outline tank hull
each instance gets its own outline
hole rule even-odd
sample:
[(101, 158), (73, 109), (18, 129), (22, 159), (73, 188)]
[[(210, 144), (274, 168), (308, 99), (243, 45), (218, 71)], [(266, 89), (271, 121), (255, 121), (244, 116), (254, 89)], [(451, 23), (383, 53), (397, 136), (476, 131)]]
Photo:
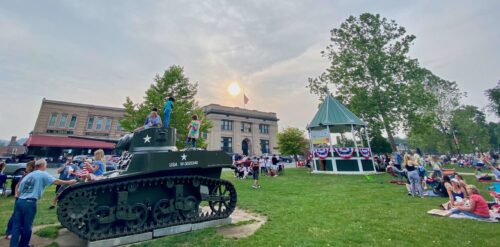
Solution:
[(219, 179), (220, 169), (210, 174), (203, 170), (201, 175), (196, 175), (201, 172), (195, 170), (188, 171), (184, 170), (172, 171), (166, 171), (124, 175), (118, 177), (78, 184), (67, 188), (59, 195), (58, 218), (62, 225), (82, 238), (92, 241), (146, 232), (165, 227), (220, 219), (228, 217), (234, 210), (236, 206), (237, 195), (234, 186), (228, 181)]

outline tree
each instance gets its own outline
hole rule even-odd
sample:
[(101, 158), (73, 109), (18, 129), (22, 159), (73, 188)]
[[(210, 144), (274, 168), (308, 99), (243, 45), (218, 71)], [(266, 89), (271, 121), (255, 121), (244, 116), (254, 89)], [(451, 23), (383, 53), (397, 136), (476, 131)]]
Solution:
[(396, 150), (394, 134), (397, 130), (404, 127), (408, 128), (412, 122), (424, 118), (428, 118), (432, 107), (436, 103), (433, 95), (425, 89), (423, 82), (425, 75), (424, 70), (420, 69), (416, 60), (408, 57), (408, 53), (415, 36), (406, 34), (405, 28), (397, 25), (395, 21), (390, 21), (377, 15), (366, 13), (358, 17), (351, 16), (337, 28), (331, 30), (331, 44), (321, 53), (331, 61), (330, 67), (317, 78), (309, 78), (308, 87), (311, 92), (322, 98), (329, 93), (328, 88), (330, 84), (336, 88), (339, 99), (353, 111), (369, 123), (372, 130), (380, 129), (384, 130), (394, 151)]
[(304, 131), (297, 128), (290, 127), (285, 129), (277, 135), (278, 148), (281, 155), (289, 155), (302, 154), (306, 152), (308, 143), (304, 136)]
[(454, 130), (456, 130), (459, 142), (460, 150), (465, 153), (471, 153), (477, 151), (485, 151), (489, 149), (489, 144), (488, 131), (484, 113), (478, 110), (476, 106), (467, 105), (461, 107), (453, 112), (452, 120), (451, 124), (452, 124)]
[(489, 122), (487, 128), (488, 128), (489, 142), (490, 148), (493, 150), (498, 150), (500, 147), (500, 125), (499, 123)]
[(430, 92), (433, 96), (435, 100), (435, 104), (430, 105), (431, 109), (425, 117), (416, 118), (411, 121), (411, 125), (409, 131), (409, 140), (410, 147), (415, 148), (420, 147), (424, 152), (435, 153), (456, 152), (453, 142), (452, 128), (451, 123), (453, 112), (459, 108), (460, 104), (460, 100), (465, 94), (460, 91), (456, 83), (442, 79), (426, 69), (421, 69), (421, 72), (424, 76), (423, 84), (426, 91)]
[(386, 139), (379, 134), (374, 134), (376, 135), (373, 135), (370, 142), (372, 151), (375, 155), (376, 154), (390, 153), (392, 149), (390, 143), (388, 143)]
[[(164, 72), (162, 76), (156, 75), (154, 79), (154, 83), (150, 85), (150, 88), (146, 90), (143, 103), (134, 103), (128, 96), (124, 104), (125, 110), (124, 116), (120, 122), (122, 127), (128, 131), (132, 131), (138, 127), (142, 126), (146, 117), (150, 112), (152, 108), (158, 108), (160, 115), (163, 119), (163, 112), (164, 98), (170, 96), (175, 98), (174, 108), (171, 114), (169, 126), (176, 128), (178, 136), (176, 144), (178, 148), (184, 147), (187, 134), (187, 127), (191, 119), (192, 114), (197, 114), (199, 118), (203, 118), (203, 112), (194, 98), (197, 93), (197, 83), (190, 83), (189, 78), (184, 75), (184, 69), (180, 66), (174, 65)], [(212, 126), (208, 120), (204, 120), (200, 129), (202, 133), (206, 133)], [(197, 145), (200, 147), (207, 147), (201, 138)]]
[(500, 117), (500, 79), (497, 83), (496, 87), (486, 90), (486, 92), (485, 93), (488, 98), (490, 102), (490, 103), (488, 106), (491, 112), (495, 113), (498, 116), (496, 117)]

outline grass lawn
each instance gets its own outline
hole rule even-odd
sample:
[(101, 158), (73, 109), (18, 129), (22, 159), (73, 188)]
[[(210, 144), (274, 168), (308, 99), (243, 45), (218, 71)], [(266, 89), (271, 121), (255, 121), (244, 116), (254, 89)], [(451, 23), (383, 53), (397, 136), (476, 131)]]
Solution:
[[(238, 206), (268, 216), (268, 222), (252, 236), (240, 240), (224, 238), (216, 233), (215, 229), (210, 229), (167, 237), (145, 243), (138, 246), (404, 246), (498, 246), (499, 241), (500, 224), (485, 223), (469, 220), (460, 220), (427, 215), (427, 211), (447, 201), (443, 198), (412, 198), (406, 195), (405, 187), (388, 183), (390, 177), (386, 174), (374, 176), (373, 181), (369, 182), (362, 176), (307, 175), (304, 169), (287, 169), (286, 175), (273, 178), (261, 177), (262, 189), (256, 190), (251, 189), (252, 180), (237, 180), (227, 173), (222, 176), (236, 184), (238, 195)], [(47, 210), (54, 195), (53, 186), (45, 192), (44, 199), (40, 200), (35, 224), (45, 224), (57, 222), (54, 210)], [(1, 198), (0, 202), (2, 210), (0, 216), (0, 230), (4, 232), (7, 221), (10, 216), (13, 200)], [(477, 184), (486, 198), (490, 199), (485, 188), (492, 184), (486, 183)], [(466, 180), (475, 184), (475, 177), (467, 176)]]

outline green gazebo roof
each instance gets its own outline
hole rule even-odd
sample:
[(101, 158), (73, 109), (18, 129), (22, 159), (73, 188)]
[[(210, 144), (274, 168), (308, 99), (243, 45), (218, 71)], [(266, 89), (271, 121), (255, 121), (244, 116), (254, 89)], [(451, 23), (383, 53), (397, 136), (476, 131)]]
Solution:
[(321, 126), (344, 125), (360, 125), (365, 126), (366, 124), (331, 95), (328, 95), (320, 106), (318, 111), (311, 122), (308, 127), (313, 128)]

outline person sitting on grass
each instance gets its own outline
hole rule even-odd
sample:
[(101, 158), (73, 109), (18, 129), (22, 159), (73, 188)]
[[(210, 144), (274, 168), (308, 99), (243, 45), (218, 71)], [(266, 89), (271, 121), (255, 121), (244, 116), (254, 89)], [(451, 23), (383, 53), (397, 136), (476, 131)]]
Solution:
[(463, 205), (457, 206), (451, 210), (451, 214), (462, 214), (473, 218), (480, 219), (485, 219), (490, 217), (490, 213), (488, 208), (488, 204), (480, 194), (480, 193), (476, 186), (472, 185), (467, 185), (467, 191), (470, 196), (469, 205)]
[(450, 209), (456, 206), (460, 206), (464, 204), (465, 194), (465, 192), (461, 189), (459, 180), (455, 178), (451, 179), (450, 180), (451, 184), (452, 185), (447, 187), (447, 192), (449, 196), (449, 201), (448, 203), (443, 205), (443, 208), (448, 209)]
[(432, 156), (431, 163), (433, 171), (433, 176), (437, 177), (441, 177), (442, 175), (442, 169), (441, 165), (437, 156)]

